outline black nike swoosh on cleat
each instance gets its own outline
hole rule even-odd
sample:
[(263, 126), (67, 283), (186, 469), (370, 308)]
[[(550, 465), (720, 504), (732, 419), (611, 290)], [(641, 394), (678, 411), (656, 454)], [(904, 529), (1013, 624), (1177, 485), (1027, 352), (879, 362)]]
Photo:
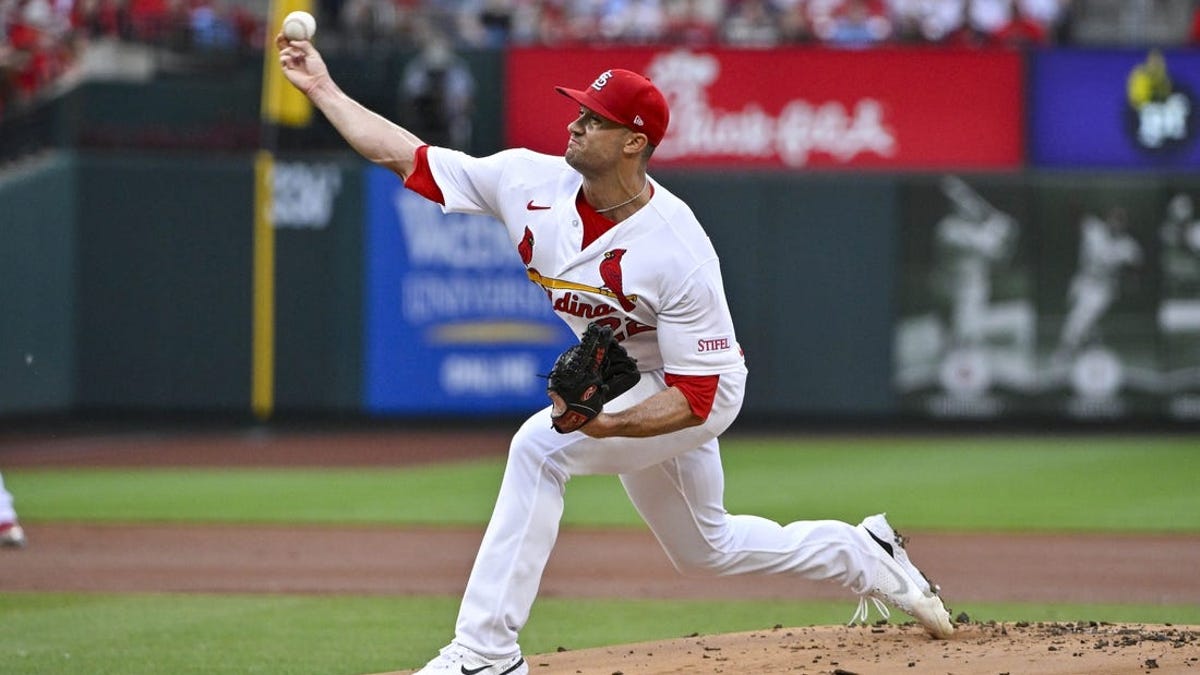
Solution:
[[(477, 675), (492, 666), (490, 664), (474, 669), (468, 669), (464, 664), (460, 668), (460, 672), (464, 675)], [(500, 673), (497, 675), (507, 675), (518, 669), (524, 662), (523, 658), (517, 661), (514, 665)]]
[(882, 540), (869, 530), (866, 530), (873, 540), (885, 550), (891, 557), (895, 558), (894, 551), (892, 545)]

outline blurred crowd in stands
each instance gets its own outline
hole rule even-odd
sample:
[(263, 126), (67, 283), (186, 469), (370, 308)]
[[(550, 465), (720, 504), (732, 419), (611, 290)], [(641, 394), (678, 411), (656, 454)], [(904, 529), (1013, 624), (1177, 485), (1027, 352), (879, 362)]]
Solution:
[[(1178, 45), (1196, 42), (1200, 32), (1196, 0), (314, 0), (323, 47), (351, 50), (423, 46), (432, 36), (462, 49), (525, 45), (649, 44), (767, 48), (812, 44), (846, 48), (868, 48), (875, 45), (926, 44), (978, 47), (1060, 45)], [(68, 74), (83, 48), (94, 40), (117, 40), (188, 52), (257, 51), (266, 43), (268, 0), (0, 0), (0, 120), (5, 108), (32, 98)]]
[(96, 40), (112, 40), (187, 51), (229, 51), (261, 49), (265, 33), (265, 9), (256, 11), (249, 6), (230, 4), (222, 0), (0, 0), (0, 121), (4, 118), (5, 109), (31, 100), (64, 79), (78, 62), (83, 49)]
[(561, 46), (601, 44), (642, 44), (696, 46), (723, 45), (742, 48), (772, 48), (811, 43), (855, 49), (887, 44), (928, 44), (973, 46), (1120, 43), (1176, 44), (1193, 39), (1197, 0), (320, 0), (321, 17), (335, 17), (342, 36), (356, 44), (403, 39), (418, 39), (430, 28), (454, 36), (460, 46), (497, 47), (511, 44)]

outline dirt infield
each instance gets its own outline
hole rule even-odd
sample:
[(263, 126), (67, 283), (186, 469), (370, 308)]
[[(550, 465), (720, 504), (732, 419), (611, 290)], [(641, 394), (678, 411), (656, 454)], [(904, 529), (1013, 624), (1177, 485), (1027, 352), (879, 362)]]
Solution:
[[(1200, 596), (1195, 570), (1200, 557), (1200, 536), (1011, 535), (910, 532), (912, 555), (941, 586), (954, 613), (967, 612), (959, 635), (948, 641), (932, 641), (912, 627), (783, 627), (744, 634), (682, 638), (672, 641), (530, 656), (531, 673), (872, 673), (1200, 673), (1200, 627), (1095, 624), (986, 624), (969, 615), (971, 602), (1004, 601), (1197, 604)], [(21, 552), (0, 552), (0, 591), (110, 591), (460, 594), (482, 531), (377, 527), (112, 525), (28, 523), (31, 545)], [(391, 432), (146, 434), (0, 437), (0, 468), (43, 466), (237, 466), (266, 465), (347, 466), (398, 465), (504, 453), (508, 436), (490, 433), (451, 437), (438, 433)], [(600, 597), (754, 599), (845, 599), (848, 619), (854, 603), (839, 587), (772, 577), (695, 580), (678, 577), (647, 531), (564, 531), (546, 573), (542, 597)]]
[(1059, 623), (1047, 624), (973, 624), (961, 625), (957, 637), (946, 641), (932, 641), (914, 626), (774, 628), (770, 630), (679, 639), (532, 656), (528, 659), (531, 674), (572, 673), (587, 675), (664, 675), (681, 673), (754, 675), (776, 673), (798, 673), (848, 675), (910, 675), (914, 673), (1080, 675), (1126, 675), (1132, 673), (1200, 673), (1200, 632), (1180, 627)]

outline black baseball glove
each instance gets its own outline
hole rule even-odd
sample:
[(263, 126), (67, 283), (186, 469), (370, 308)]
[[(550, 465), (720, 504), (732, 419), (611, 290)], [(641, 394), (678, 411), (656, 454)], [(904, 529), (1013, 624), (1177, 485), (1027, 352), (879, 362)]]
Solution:
[(602, 411), (604, 404), (629, 390), (641, 379), (635, 361), (613, 338), (612, 328), (592, 322), (583, 333), (580, 343), (569, 348), (558, 357), (548, 377), (547, 392), (552, 402), (552, 427), (560, 433), (568, 433), (578, 430)]

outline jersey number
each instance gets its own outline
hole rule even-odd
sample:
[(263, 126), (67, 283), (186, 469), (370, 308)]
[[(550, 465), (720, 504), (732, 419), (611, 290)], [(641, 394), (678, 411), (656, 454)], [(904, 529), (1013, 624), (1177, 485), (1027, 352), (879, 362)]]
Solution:
[(655, 330), (653, 326), (646, 325), (628, 318), (611, 316), (594, 320), (597, 324), (608, 327), (613, 331), (614, 337), (618, 342), (638, 334), (652, 330)]

